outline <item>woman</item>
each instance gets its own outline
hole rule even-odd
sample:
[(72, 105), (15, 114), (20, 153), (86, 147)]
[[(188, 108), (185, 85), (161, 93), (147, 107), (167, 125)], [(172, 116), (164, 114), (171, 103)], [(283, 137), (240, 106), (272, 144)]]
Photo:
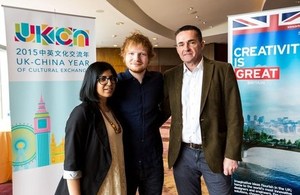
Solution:
[(107, 102), (114, 92), (117, 80), (117, 73), (111, 65), (105, 62), (95, 62), (88, 67), (86, 71), (80, 92), (80, 99), (82, 103), (74, 108), (70, 115), (66, 125), (65, 146), (65, 151), (64, 172), (55, 194), (66, 195), (66, 194), (75, 195), (114, 195), (116, 194), (121, 195), (126, 194), (126, 186), (123, 151), (122, 134), (122, 127), (111, 111)]

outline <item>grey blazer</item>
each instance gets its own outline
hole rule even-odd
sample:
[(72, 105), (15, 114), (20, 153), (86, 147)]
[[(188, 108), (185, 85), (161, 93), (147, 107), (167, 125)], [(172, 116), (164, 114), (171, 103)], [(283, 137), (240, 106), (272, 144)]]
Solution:
[[(199, 121), (200, 121), (203, 148), (206, 161), (213, 172), (217, 172), (219, 173), (223, 171), (223, 163), (224, 157), (239, 161), (241, 160), (241, 151), (243, 131), (243, 121), (241, 101), (238, 86), (232, 66), (230, 64), (222, 62), (210, 60), (204, 57), (203, 83), (202, 90), (201, 104)], [(172, 116), (171, 123), (169, 144), (168, 161), (169, 168), (173, 167), (179, 155), (182, 141), (182, 111), (181, 94), (183, 75), (183, 66), (182, 64), (165, 72), (164, 77), (164, 102), (162, 107), (165, 118)]]

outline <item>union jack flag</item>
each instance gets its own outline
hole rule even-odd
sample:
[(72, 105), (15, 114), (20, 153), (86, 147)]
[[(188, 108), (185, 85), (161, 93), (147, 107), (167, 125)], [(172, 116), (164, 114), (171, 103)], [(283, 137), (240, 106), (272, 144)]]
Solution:
[(276, 13), (263, 14), (259, 16), (255, 15), (256, 16), (241, 16), (238, 18), (233, 19), (232, 24), (233, 34), (240, 34), (253, 33), (266, 32), (283, 30), (290, 29), (296, 29), (294, 28), (300, 29), (300, 11), (292, 11), (294, 12)]

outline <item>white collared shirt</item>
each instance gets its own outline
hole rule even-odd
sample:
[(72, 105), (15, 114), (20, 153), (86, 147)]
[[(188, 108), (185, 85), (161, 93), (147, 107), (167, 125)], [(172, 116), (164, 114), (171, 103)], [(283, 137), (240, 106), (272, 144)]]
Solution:
[(181, 95), (182, 99), (182, 112), (183, 124), (182, 137), (182, 141), (187, 143), (202, 144), (200, 124), (200, 109), (202, 89), (203, 71), (203, 57), (202, 59), (195, 69), (191, 72), (186, 66), (187, 65), (183, 64), (183, 83)]

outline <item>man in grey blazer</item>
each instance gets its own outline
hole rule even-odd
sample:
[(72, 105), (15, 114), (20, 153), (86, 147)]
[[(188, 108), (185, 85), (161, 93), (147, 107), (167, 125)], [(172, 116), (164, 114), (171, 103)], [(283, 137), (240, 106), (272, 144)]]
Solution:
[(171, 122), (168, 161), (169, 168), (173, 168), (173, 172), (177, 190), (180, 195), (197, 195), (201, 194), (201, 190), (200, 177), (203, 176), (210, 195), (228, 195), (232, 193), (231, 182), (231, 176), (238, 167), (238, 163), (241, 159), (241, 152), (243, 129), (243, 121), (241, 101), (238, 86), (232, 66), (227, 63), (207, 59), (202, 54), (204, 46), (201, 30), (195, 26), (187, 25), (177, 30), (175, 34), (176, 38), (176, 48), (183, 64), (175, 67), (165, 72), (164, 77), (164, 98), (163, 110), (166, 118), (172, 116)]

